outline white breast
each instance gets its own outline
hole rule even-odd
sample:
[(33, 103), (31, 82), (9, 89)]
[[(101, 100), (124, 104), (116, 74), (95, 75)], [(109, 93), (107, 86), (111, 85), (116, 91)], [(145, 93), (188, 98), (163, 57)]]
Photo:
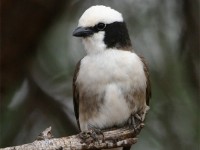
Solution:
[(92, 117), (88, 120), (82, 120), (82, 113), (80, 112), (79, 119), (82, 130), (87, 130), (87, 125), (90, 124), (102, 128), (106, 126), (110, 126), (122, 123), (128, 119), (133, 110), (130, 110), (124, 97), (123, 94), (124, 91), (130, 91), (130, 87), (133, 90), (142, 89), (146, 90), (146, 79), (141, 60), (136, 54), (128, 51), (112, 50), (108, 50), (98, 54), (85, 56), (82, 60), (79, 72), (77, 79), (77, 83), (82, 85), (84, 90), (86, 90), (89, 92), (99, 94), (105, 93), (104, 102), (104, 106), (102, 106), (99, 113), (96, 118)]

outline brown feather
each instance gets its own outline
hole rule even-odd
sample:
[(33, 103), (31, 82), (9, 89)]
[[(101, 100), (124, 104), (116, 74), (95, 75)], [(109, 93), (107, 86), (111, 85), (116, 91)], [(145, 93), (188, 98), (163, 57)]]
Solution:
[(79, 116), (79, 90), (77, 85), (76, 84), (76, 80), (79, 72), (81, 61), (81, 59), (77, 64), (75, 70), (73, 78), (73, 99), (74, 107), (74, 111), (76, 118), (79, 129), (80, 129)]
[(141, 59), (144, 65), (144, 69), (145, 75), (147, 79), (146, 84), (147, 85), (146, 90), (146, 103), (149, 107), (149, 104), (151, 96), (151, 87), (149, 73), (147, 65), (144, 59), (145, 58), (140, 56)]

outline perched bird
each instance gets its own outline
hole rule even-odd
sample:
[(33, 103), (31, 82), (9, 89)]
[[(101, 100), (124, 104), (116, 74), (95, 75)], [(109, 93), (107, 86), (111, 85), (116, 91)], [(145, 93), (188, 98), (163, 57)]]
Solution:
[(79, 19), (78, 27), (73, 31), (73, 36), (81, 37), (85, 50), (87, 55), (77, 64), (73, 80), (73, 95), (75, 114), (80, 130), (83, 131), (87, 130), (93, 127), (101, 129), (109, 128), (115, 126), (122, 126), (133, 116), (138, 118), (142, 121), (144, 121), (145, 115), (149, 107), (149, 100), (151, 95), (149, 77), (148, 69), (143, 59), (136, 54), (133, 50), (126, 25), (121, 13), (109, 7), (99, 5), (93, 6), (87, 9)]

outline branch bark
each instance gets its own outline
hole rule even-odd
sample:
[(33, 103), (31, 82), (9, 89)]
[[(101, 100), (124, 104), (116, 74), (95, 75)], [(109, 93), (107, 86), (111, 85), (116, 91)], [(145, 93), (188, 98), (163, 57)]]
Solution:
[[(1, 148), (0, 150), (43, 150), (41, 149), (50, 150), (84, 150), (92, 150), (97, 149), (95, 150), (106, 148), (110, 148), (123, 147), (130, 146), (136, 143), (137, 142), (137, 138), (136, 137), (144, 126), (143, 122), (136, 127), (135, 128), (131, 127), (123, 127), (123, 128), (106, 131), (103, 132), (103, 134), (99, 134), (92, 138), (92, 134), (95, 132), (89, 131), (84, 134), (79, 134), (66, 137), (58, 138), (47, 139), (41, 140), (37, 140), (31, 143), (26, 144), (18, 146), (9, 147), (5, 148)], [(83, 139), (83, 135), (85, 135), (84, 137)]]

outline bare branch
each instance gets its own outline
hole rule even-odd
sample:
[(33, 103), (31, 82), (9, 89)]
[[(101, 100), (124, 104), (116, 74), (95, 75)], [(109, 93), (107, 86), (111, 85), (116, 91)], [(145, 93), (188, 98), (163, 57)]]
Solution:
[[(79, 134), (71, 136), (59, 138), (46, 139), (42, 140), (37, 140), (32, 143), (30, 143), (18, 146), (9, 147), (0, 149), (1, 150), (42, 150), (40, 149), (50, 150), (54, 149), (55, 150), (90, 150), (106, 148), (113, 148), (125, 146), (131, 146), (131, 145), (136, 143), (137, 142), (137, 138), (136, 137), (144, 126), (143, 122), (136, 127), (135, 128), (131, 127), (125, 127), (118, 129), (111, 130), (103, 132), (103, 134), (98, 134), (95, 138), (91, 136), (87, 136), (83, 138), (83, 136), (81, 139), (81, 134)], [(91, 131), (87, 132), (90, 133), (94, 133)]]

